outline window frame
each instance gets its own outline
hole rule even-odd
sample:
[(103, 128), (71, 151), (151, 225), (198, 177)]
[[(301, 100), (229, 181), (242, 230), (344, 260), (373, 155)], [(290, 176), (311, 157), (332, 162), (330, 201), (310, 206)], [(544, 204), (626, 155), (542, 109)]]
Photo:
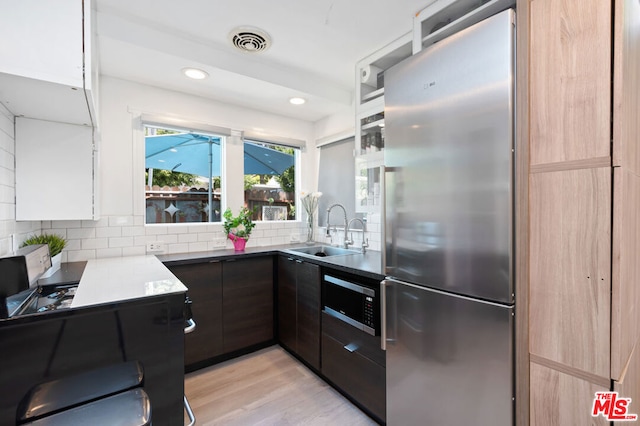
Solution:
[[(207, 221), (202, 220), (198, 221), (180, 221), (180, 213), (181, 209), (178, 208), (178, 202), (189, 205), (191, 200), (179, 200), (180, 195), (187, 195), (187, 193), (176, 194), (175, 199), (171, 201), (170, 207), (174, 207), (175, 211), (168, 211), (174, 222), (148, 222), (148, 212), (149, 194), (153, 194), (154, 190), (146, 191), (147, 183), (146, 181), (144, 193), (145, 203), (144, 221), (145, 225), (171, 225), (182, 223), (193, 225), (201, 223), (208, 224), (222, 223), (222, 214), (224, 206), (223, 201), (225, 192), (224, 187), (225, 180), (223, 167), (224, 161), (224, 147), (226, 143), (226, 136), (209, 131), (204, 131), (176, 126), (142, 122), (142, 130), (144, 141), (145, 171), (151, 169), (146, 167), (146, 159), (147, 151), (146, 140), (148, 129), (158, 129), (182, 134), (191, 133), (200, 136), (204, 136), (216, 139), (218, 141), (220, 153), (219, 164), (220, 175), (210, 176), (207, 185), (207, 197), (206, 201), (199, 200), (206, 206), (210, 206), (209, 211), (205, 213)], [(221, 182), (219, 207), (217, 208), (218, 214), (212, 216), (214, 202), (213, 195), (216, 188), (210, 189), (213, 184), (213, 177), (219, 177)], [(205, 179), (208, 176), (202, 176), (196, 173), (188, 173)], [(161, 168), (153, 168), (153, 170), (169, 170)], [(162, 217), (165, 217), (164, 213), (161, 213)], [(201, 210), (200, 206), (197, 210)], [(167, 212), (166, 208), (163, 212)]]
[[(206, 134), (211, 133), (225, 138), (221, 144), (221, 212), (231, 207), (234, 212), (241, 206), (237, 203), (244, 202), (243, 189), (243, 176), (238, 176), (238, 170), (231, 167), (229, 160), (234, 161), (234, 155), (243, 150), (245, 140), (294, 148), (295, 156), (295, 184), (296, 190), (295, 205), (300, 207), (300, 194), (302, 183), (301, 169), (303, 168), (302, 154), (306, 149), (307, 143), (303, 140), (278, 136), (254, 131), (245, 131), (228, 128), (173, 115), (144, 112), (130, 108), (128, 111), (132, 118), (132, 132), (131, 136), (133, 149), (132, 174), (133, 180), (132, 199), (134, 216), (142, 218), (142, 224), (146, 227), (156, 227), (172, 225), (178, 225), (199, 226), (220, 225), (220, 222), (191, 222), (184, 224), (167, 223), (163, 224), (146, 224), (145, 188), (137, 182), (144, 182), (145, 166), (145, 139), (144, 130), (145, 126), (158, 127)], [(293, 220), (277, 221), (281, 223), (293, 223), (301, 221), (301, 211), (296, 207), (296, 216)]]
[(251, 142), (261, 144), (279, 146), (285, 148), (291, 148), (294, 152), (294, 187), (293, 204), (295, 207), (295, 217), (291, 219), (279, 220), (255, 220), (257, 222), (274, 223), (292, 223), (301, 221), (301, 214), (298, 206), (300, 206), (300, 187), (301, 177), (302, 159), (301, 154), (305, 145), (289, 141), (289, 143), (277, 140), (283, 138), (278, 138), (270, 139), (262, 137), (249, 137), (245, 135), (243, 138), (243, 149), (244, 147), (244, 143)]

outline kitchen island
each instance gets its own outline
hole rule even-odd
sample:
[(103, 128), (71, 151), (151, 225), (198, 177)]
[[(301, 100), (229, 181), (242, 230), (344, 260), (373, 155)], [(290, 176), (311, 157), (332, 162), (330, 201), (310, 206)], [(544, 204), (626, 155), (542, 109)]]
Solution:
[(28, 404), (31, 391), (40, 384), (63, 380), (105, 368), (136, 362), (142, 366), (141, 386), (150, 398), (153, 425), (166, 425), (181, 424), (183, 420), (184, 372), (184, 303), (186, 287), (153, 256), (90, 260), (83, 266), (66, 267), (40, 284), (63, 283), (82, 269), (77, 291), (70, 308), (15, 317), (0, 321), (0, 350), (3, 372), (0, 376), (0, 425), (15, 425), (20, 407)]

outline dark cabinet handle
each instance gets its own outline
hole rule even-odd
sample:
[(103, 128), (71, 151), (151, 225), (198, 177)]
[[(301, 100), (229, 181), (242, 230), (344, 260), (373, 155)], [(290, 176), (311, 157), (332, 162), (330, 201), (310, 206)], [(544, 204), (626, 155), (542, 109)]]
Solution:
[(238, 259), (226, 259), (225, 262), (234, 262)]
[(207, 263), (220, 263), (220, 260), (211, 260)]

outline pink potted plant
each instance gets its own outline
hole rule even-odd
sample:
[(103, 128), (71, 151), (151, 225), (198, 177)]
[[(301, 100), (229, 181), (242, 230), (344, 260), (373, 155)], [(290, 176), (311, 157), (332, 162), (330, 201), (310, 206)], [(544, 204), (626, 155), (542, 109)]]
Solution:
[(233, 216), (232, 210), (228, 208), (223, 214), (225, 220), (223, 226), (228, 238), (233, 242), (235, 251), (244, 251), (246, 243), (255, 225), (251, 218), (253, 212), (245, 207), (243, 207), (237, 216)]

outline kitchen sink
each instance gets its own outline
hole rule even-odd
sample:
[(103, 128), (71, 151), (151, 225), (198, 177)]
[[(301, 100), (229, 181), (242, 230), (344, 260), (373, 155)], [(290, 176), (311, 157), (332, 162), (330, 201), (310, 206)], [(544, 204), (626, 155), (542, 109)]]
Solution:
[(312, 255), (320, 257), (324, 257), (344, 255), (359, 254), (360, 252), (358, 251), (336, 247), (330, 246), (310, 246), (312, 247), (293, 248), (287, 250), (294, 252)]

